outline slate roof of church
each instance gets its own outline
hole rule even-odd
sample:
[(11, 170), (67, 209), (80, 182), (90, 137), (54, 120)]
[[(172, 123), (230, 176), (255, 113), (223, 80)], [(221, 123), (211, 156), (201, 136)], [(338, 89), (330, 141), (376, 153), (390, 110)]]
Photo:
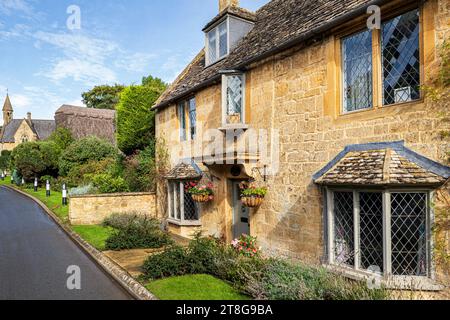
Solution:
[[(37, 136), (39, 140), (44, 140), (48, 138), (54, 131), (56, 127), (54, 120), (37, 120), (31, 119), (31, 128)], [(3, 137), (2, 135), (1, 140), (2, 143), (14, 143), (15, 141), (14, 137), (16, 133), (23, 121), (29, 121), (25, 119), (14, 119), (4, 127)]]

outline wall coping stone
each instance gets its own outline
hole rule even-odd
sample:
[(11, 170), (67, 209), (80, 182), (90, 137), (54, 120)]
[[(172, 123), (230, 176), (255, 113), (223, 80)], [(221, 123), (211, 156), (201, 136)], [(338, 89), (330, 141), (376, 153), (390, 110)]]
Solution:
[(156, 196), (156, 192), (138, 192), (134, 193), (121, 193), (101, 194), (96, 194), (76, 195), (70, 196), (68, 197), (74, 199), (77, 198), (97, 198), (116, 197), (130, 197), (139, 196), (152, 195)]

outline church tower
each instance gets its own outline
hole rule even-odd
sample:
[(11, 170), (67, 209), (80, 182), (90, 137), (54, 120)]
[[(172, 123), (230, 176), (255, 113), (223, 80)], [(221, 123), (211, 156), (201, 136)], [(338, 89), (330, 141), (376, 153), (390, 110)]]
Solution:
[(12, 105), (10, 101), (9, 94), (7, 94), (3, 107), (3, 127), (10, 123), (13, 118), (13, 110)]

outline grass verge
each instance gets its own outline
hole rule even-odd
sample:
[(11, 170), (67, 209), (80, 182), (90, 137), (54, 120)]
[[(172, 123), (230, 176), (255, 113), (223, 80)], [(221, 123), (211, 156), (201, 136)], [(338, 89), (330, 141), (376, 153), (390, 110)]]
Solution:
[(249, 297), (242, 295), (229, 284), (210, 275), (185, 275), (187, 276), (172, 277), (154, 281), (147, 284), (146, 288), (161, 300), (249, 300)]
[(72, 229), (78, 234), (86, 241), (97, 249), (101, 251), (105, 250), (105, 243), (108, 238), (112, 233), (113, 229), (99, 225), (95, 225), (89, 226), (85, 225), (79, 226), (72, 226)]

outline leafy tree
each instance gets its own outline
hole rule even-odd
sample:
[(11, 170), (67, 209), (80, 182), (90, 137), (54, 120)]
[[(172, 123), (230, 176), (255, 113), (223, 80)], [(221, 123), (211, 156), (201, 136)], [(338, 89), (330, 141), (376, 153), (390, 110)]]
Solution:
[(72, 134), (69, 129), (61, 127), (58, 127), (52, 134), (49, 138), (48, 140), (53, 142), (57, 145), (60, 150), (65, 150), (74, 140)]
[(89, 137), (73, 142), (67, 149), (63, 151), (59, 161), (59, 171), (62, 176), (66, 176), (74, 167), (83, 165), (91, 161), (99, 161), (110, 158), (116, 159), (118, 152), (117, 148), (107, 141), (94, 137)]
[(132, 154), (137, 150), (142, 150), (151, 144), (154, 139), (155, 133), (155, 113), (149, 110), (165, 89), (165, 85), (158, 79), (146, 80), (147, 85), (143, 86), (132, 86), (128, 87), (122, 92), (119, 104), (117, 106), (117, 140), (119, 149), (128, 155)]
[(39, 148), (39, 144), (35, 142), (27, 142), (21, 144), (15, 148), (11, 155), (13, 164), (19, 176), (23, 177), (26, 181), (30, 181), (41, 174), (46, 168), (43, 159), (42, 154)]
[(158, 88), (163, 88), (163, 92), (167, 87), (167, 85), (164, 81), (159, 78), (148, 75), (150, 76), (144, 77), (142, 79), (142, 85), (144, 86), (148, 86)]
[(95, 86), (94, 88), (87, 92), (82, 93), (83, 102), (88, 108), (105, 109), (109, 109), (113, 110), (116, 106), (119, 101), (119, 97), (121, 92), (123, 91), (124, 87), (123, 85), (115, 84), (114, 86), (104, 85), (99, 86)]
[(1, 153), (0, 158), (0, 170), (4, 171), (8, 169), (9, 169), (10, 165), (11, 151), (5, 150), (4, 149)]
[(63, 150), (58, 146), (58, 144), (52, 141), (43, 141), (38, 143), (39, 149), (41, 153), (42, 160), (45, 167), (41, 175), (46, 175), (54, 177), (57, 177), (58, 173), (59, 158)]

